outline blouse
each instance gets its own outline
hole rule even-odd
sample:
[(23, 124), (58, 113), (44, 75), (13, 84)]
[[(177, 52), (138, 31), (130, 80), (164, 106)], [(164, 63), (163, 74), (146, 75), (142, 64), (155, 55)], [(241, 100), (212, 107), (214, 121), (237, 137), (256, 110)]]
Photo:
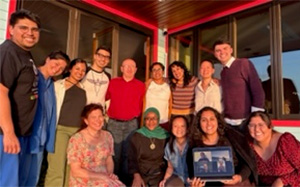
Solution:
[(289, 186), (298, 187), (300, 186), (300, 143), (291, 133), (285, 133), (280, 136), (275, 151), (269, 159), (263, 160), (256, 152), (253, 147), (253, 143), (250, 143), (250, 145), (254, 151), (256, 159), (260, 184), (266, 186), (271, 186), (274, 181), (278, 178), (280, 178), (285, 186)]

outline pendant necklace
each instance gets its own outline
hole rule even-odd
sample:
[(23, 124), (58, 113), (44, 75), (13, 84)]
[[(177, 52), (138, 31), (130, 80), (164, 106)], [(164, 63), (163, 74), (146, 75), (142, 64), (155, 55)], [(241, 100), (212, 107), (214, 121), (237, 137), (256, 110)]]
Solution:
[(154, 145), (155, 139), (156, 138), (149, 138), (151, 143), (150, 145), (150, 149), (153, 150), (156, 148), (155, 143)]
[(96, 80), (94, 75), (94, 71), (92, 69), (92, 76), (93, 82), (94, 90), (96, 94), (97, 97), (98, 95), (98, 94), (100, 91), (101, 87), (101, 83), (103, 79), (103, 75), (104, 74), (100, 73), (101, 75), (101, 79), (100, 76), (98, 81), (98, 79)]

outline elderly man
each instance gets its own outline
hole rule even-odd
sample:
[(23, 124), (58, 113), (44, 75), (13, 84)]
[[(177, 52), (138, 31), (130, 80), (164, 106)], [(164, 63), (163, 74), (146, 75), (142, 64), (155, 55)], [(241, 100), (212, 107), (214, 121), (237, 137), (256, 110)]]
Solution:
[(138, 117), (140, 116), (142, 109), (143, 99), (145, 92), (145, 84), (135, 78), (135, 74), (137, 70), (136, 64), (134, 60), (130, 59), (125, 59), (122, 63), (121, 68), (122, 76), (115, 78), (110, 81), (106, 96), (106, 100), (110, 100), (110, 105), (108, 109), (108, 114), (109, 118), (108, 123), (107, 130), (111, 132), (114, 139), (114, 146), (115, 154), (114, 158), (115, 164), (115, 173), (119, 175), (122, 178), (126, 177), (127, 171), (127, 158), (128, 138), (131, 133), (138, 128)]

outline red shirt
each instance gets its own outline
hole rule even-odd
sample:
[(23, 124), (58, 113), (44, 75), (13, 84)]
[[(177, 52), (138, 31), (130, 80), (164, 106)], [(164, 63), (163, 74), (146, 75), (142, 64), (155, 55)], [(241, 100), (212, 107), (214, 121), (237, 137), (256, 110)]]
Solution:
[(121, 120), (130, 120), (136, 117), (140, 116), (142, 109), (143, 102), (143, 98), (145, 93), (145, 87), (144, 83), (136, 79), (135, 78), (128, 82), (123, 79), (123, 77), (117, 77), (119, 78), (115, 78), (110, 81), (106, 95), (106, 100), (107, 100), (111, 99), (109, 108), (107, 113), (110, 118)]
[[(285, 133), (281, 135), (278, 141), (277, 146), (275, 151), (271, 157), (265, 161), (254, 151), (256, 158), (258, 173), (260, 180), (260, 184), (264, 186), (271, 186), (274, 181), (278, 178), (280, 178), (285, 186), (300, 187), (300, 143), (291, 133)], [(251, 142), (250, 145), (253, 149), (253, 145)]]

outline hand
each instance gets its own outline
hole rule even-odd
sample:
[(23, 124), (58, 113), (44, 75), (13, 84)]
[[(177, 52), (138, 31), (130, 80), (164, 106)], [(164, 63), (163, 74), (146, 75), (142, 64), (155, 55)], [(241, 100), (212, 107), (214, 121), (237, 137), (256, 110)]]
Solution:
[(283, 187), (284, 185), (281, 179), (279, 178), (278, 178), (272, 183), (272, 187)]
[(3, 134), (3, 142), (4, 152), (12, 154), (17, 154), (19, 153), (21, 148), (20, 149), (20, 144), (18, 139), (15, 134), (16, 133), (12, 133), (10, 134)]
[(114, 180), (118, 180), (119, 179), (118, 176), (112, 173), (108, 174), (109, 177)]
[(132, 182), (132, 187), (145, 187), (145, 184), (142, 178), (139, 173), (135, 173), (134, 175), (133, 184)]
[(243, 182), (242, 181), (242, 177), (240, 175), (236, 174), (234, 176), (233, 175), (231, 180), (227, 180), (221, 181), (223, 183), (229, 185), (233, 185), (239, 183)]
[(204, 187), (206, 183), (205, 181), (200, 179), (201, 178), (193, 178), (192, 180), (188, 178), (187, 181), (190, 185), (192, 187)]
[(163, 179), (159, 184), (159, 187), (164, 187), (165, 185), (165, 183), (167, 179)]

